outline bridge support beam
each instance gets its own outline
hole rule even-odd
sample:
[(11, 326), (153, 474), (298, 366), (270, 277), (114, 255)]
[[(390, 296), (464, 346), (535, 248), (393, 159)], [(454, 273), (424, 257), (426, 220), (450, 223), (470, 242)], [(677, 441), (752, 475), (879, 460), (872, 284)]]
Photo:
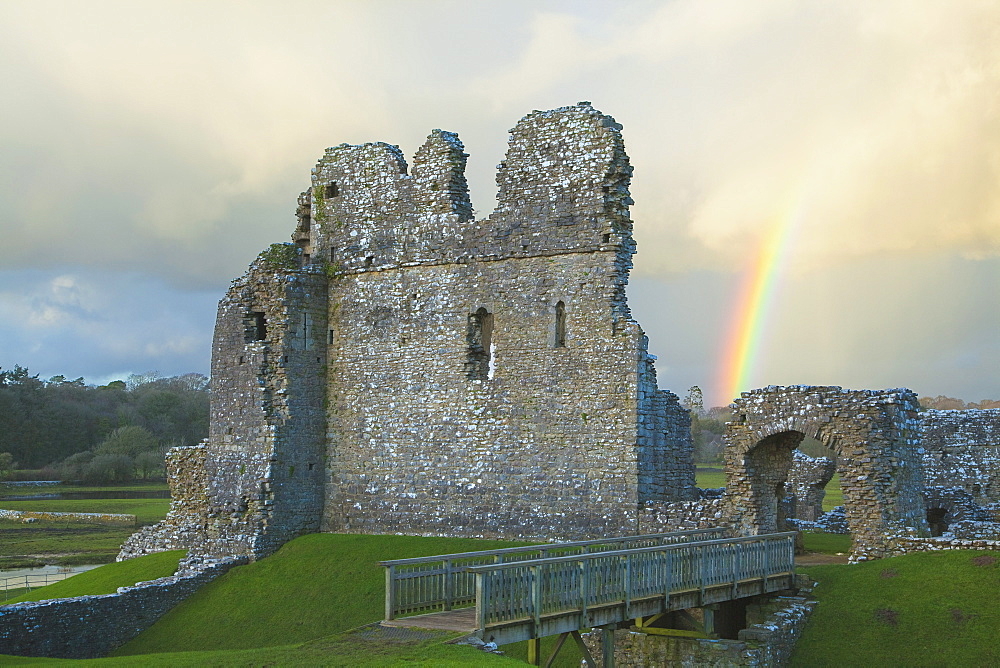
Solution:
[(527, 663), (534, 666), (541, 666), (541, 638), (532, 638), (527, 641)]
[(614, 668), (615, 662), (615, 650), (614, 633), (617, 625), (613, 624), (601, 627), (602, 631), (602, 662), (603, 668)]

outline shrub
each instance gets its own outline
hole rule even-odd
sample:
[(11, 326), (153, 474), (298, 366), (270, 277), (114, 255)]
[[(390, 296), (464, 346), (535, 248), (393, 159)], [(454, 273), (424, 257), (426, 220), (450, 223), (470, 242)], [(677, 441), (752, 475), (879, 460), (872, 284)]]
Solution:
[(127, 482), (133, 479), (135, 468), (134, 460), (126, 454), (100, 454), (95, 456), (84, 471), (83, 480), (90, 484), (103, 484)]

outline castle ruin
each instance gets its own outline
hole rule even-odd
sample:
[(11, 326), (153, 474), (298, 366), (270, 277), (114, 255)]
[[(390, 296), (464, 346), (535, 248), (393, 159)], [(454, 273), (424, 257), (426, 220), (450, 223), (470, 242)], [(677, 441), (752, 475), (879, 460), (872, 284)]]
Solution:
[[(173, 449), (167, 457), (173, 500), (167, 519), (134, 535), (123, 547), (121, 558), (163, 549), (186, 548), (208, 557), (231, 555), (265, 556), (296, 535), (318, 531), (572, 540), (661, 531), (727, 526), (737, 534), (759, 534), (820, 520), (823, 489), (837, 468), (847, 506), (838, 522), (853, 534), (855, 560), (896, 554), (958, 522), (975, 537), (998, 535), (991, 504), (1000, 500), (1000, 411), (919, 411), (910, 390), (859, 391), (817, 386), (770, 387), (745, 393), (732, 405), (738, 418), (727, 430), (725, 492), (696, 489), (689, 415), (673, 394), (659, 388), (645, 335), (630, 315), (625, 290), (635, 248), (629, 214), (631, 169), (618, 124), (586, 103), (526, 115), (511, 131), (506, 159), (498, 167), (498, 204), (489, 218), (475, 220), (464, 174), (467, 155), (456, 134), (434, 129), (409, 166), (397, 146), (380, 143), (328, 148), (312, 173), (311, 188), (299, 196), (292, 244), (275, 244), (260, 255), (220, 302), (213, 346), (211, 436), (200, 445)], [(792, 454), (806, 434), (825, 443), (838, 462)]]
[(629, 214), (631, 172), (618, 123), (587, 103), (528, 114), (512, 129), (506, 159), (498, 168), (498, 206), (488, 218), (475, 221), (464, 174), (467, 155), (456, 134), (435, 129), (408, 166), (398, 147), (382, 143), (330, 147), (312, 172), (312, 187), (300, 196), (293, 245), (276, 245), (263, 252), (220, 302), (213, 346), (211, 429), (207, 442), (171, 453), (172, 477), (187, 480), (165, 523), (130, 541), (135, 552), (169, 544), (215, 553), (265, 555), (299, 533), (317, 531), (578, 539), (638, 532), (663, 515), (663, 504), (696, 501), (689, 415), (672, 393), (659, 389), (646, 337), (629, 312), (625, 290), (635, 248)]

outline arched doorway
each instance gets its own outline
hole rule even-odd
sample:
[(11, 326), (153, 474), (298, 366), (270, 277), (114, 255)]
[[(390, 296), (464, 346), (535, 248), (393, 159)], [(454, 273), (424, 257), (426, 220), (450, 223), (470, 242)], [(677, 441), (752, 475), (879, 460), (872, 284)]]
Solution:
[(817, 439), (837, 455), (848, 524), (853, 535), (852, 559), (876, 558), (892, 554), (891, 540), (894, 535), (928, 535), (920, 462), (916, 396), (906, 390), (852, 391), (834, 387), (793, 386), (771, 387), (746, 393), (734, 402), (734, 421), (728, 424), (724, 438), (727, 485), (727, 508), (734, 523), (743, 534), (758, 534), (786, 529), (781, 504), (794, 450), (806, 435)]

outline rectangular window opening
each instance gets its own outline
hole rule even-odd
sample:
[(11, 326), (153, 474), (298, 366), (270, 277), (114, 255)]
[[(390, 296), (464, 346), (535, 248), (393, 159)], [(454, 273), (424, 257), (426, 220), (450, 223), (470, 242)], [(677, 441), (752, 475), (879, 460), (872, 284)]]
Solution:
[(266, 340), (267, 334), (265, 312), (253, 312), (252, 315), (254, 330), (254, 341), (262, 341)]

